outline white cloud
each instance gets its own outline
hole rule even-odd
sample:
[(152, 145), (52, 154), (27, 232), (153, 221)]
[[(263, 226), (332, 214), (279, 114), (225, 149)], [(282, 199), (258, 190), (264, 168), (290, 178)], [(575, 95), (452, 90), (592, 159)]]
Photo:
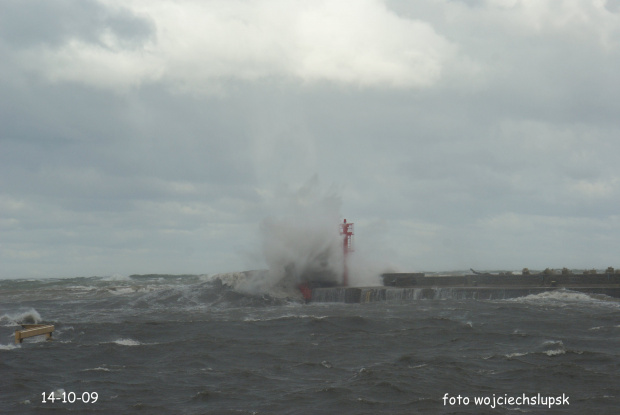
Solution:
[(111, 9), (128, 8), (136, 16), (151, 22), (156, 32), (138, 47), (123, 41), (122, 35), (107, 27), (99, 31), (97, 42), (75, 37), (60, 45), (39, 45), (20, 53), (22, 64), (54, 81), (73, 81), (101, 87), (127, 88), (137, 84), (160, 81), (185, 90), (210, 90), (219, 82), (229, 80), (286, 79), (312, 83), (326, 81), (331, 83), (356, 85), (364, 87), (428, 87), (440, 80), (444, 67), (453, 56), (455, 47), (436, 32), (429, 23), (403, 18), (387, 8), (382, 0), (332, 1), (298, 0), (294, 1), (272, 0), (259, 2), (222, 0), (202, 1), (134, 1), (101, 0)]

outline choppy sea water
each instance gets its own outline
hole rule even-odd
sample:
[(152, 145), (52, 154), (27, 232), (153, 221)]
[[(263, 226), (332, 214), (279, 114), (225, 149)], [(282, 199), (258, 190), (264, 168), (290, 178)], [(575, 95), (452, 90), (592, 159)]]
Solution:
[[(205, 277), (148, 276), (142, 277), (0, 280), (0, 414), (56, 413), (147, 414), (535, 414), (618, 414), (620, 409), (620, 303), (614, 298), (561, 291), (515, 299), (486, 301), (449, 299), (359, 304), (314, 303), (306, 305), (294, 300), (236, 292), (216, 279)], [(22, 321), (55, 324), (54, 341), (48, 342), (41, 336), (25, 340), (21, 345), (14, 345), (14, 332)], [(52, 392), (61, 400), (42, 402)], [(91, 398), (89, 404), (78, 401), (76, 397)]]

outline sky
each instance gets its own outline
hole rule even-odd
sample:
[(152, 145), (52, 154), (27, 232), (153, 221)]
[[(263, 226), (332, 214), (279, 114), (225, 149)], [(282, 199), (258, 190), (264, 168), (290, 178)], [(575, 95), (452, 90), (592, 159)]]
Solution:
[(207, 274), (265, 268), (261, 253), (261, 224), (291, 208), (337, 201), (338, 217), (355, 223), (355, 255), (387, 270), (407, 272), (469, 269), (620, 268), (620, 69), (620, 0), (261, 0), (3, 0), (0, 4), (0, 278), (98, 276), (154, 273)]

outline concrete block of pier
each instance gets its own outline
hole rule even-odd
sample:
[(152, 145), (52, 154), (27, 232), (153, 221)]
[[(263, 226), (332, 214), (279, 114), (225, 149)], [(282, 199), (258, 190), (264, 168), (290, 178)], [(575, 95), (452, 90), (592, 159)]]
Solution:
[(613, 273), (597, 274), (569, 274), (547, 275), (543, 274), (529, 275), (510, 275), (484, 274), (449, 276), (426, 276), (421, 273), (387, 273), (382, 275), (384, 286), (401, 287), (443, 287), (447, 286), (454, 287), (503, 286), (536, 287), (551, 286), (553, 281), (558, 285), (569, 286), (567, 285), (595, 286), (603, 284), (608, 285), (620, 284), (620, 274)]
[[(312, 290), (312, 302), (366, 303), (389, 301), (408, 301), (441, 299), (476, 300), (497, 300), (514, 298), (566, 289), (565, 287), (519, 287), (515, 286), (509, 287), (436, 287), (383, 287), (339, 288), (317, 288)], [(592, 287), (574, 286), (569, 290), (589, 294), (600, 294), (620, 299), (620, 286), (604, 286)]]
[(469, 299), (488, 300), (513, 298), (562, 289), (592, 294), (600, 294), (620, 298), (620, 274), (607, 272), (603, 274), (537, 274), (533, 275), (483, 274), (448, 276), (426, 276), (422, 273), (395, 273), (382, 275), (384, 286), (372, 287), (334, 287), (312, 288), (312, 302), (365, 303), (385, 301), (407, 301), (427, 299)]

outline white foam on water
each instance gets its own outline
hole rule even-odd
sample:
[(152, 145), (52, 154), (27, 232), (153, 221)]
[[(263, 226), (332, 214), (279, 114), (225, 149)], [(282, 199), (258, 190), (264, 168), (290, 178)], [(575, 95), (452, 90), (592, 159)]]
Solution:
[(127, 339), (118, 339), (112, 342), (119, 345), (128, 346), (136, 346), (144, 344), (140, 342), (132, 339)]
[(128, 276), (126, 276), (118, 274), (112, 274), (114, 275), (102, 277), (101, 280), (104, 281), (131, 281), (132, 279)]
[(566, 353), (566, 351), (562, 349), (556, 349), (554, 350), (548, 350), (544, 352), (547, 356), (552, 356), (561, 355)]
[(532, 412), (530, 410), (518, 407), (513, 407), (500, 405), (502, 408), (510, 411), (514, 411), (519, 412), (528, 413)]
[(561, 355), (566, 353), (566, 349), (564, 346), (563, 341), (559, 340), (547, 340), (542, 343), (542, 348), (543, 348), (542, 352), (548, 356), (554, 356)]
[(82, 371), (100, 371), (108, 372), (112, 371), (108, 368), (102, 367), (97, 367), (95, 368), (85, 369)]
[(23, 339), (23, 342), (34, 343), (43, 343), (48, 342), (48, 340), (46, 336), (38, 335), (39, 336), (34, 336), (29, 338)]
[(39, 313), (33, 308), (26, 311), (18, 312), (11, 314), (5, 314), (0, 317), (0, 326), (14, 326), (22, 324), (36, 324), (41, 323), (42, 319)]
[(7, 345), (0, 344), (0, 351), (5, 350), (11, 350), (19, 348), (21, 348), (21, 345), (13, 344), (5, 344)]
[(531, 294), (523, 297), (507, 299), (502, 301), (517, 303), (555, 305), (562, 307), (571, 304), (592, 304), (616, 307), (620, 307), (620, 302), (616, 301), (614, 298), (602, 295), (589, 294), (565, 289), (561, 289), (557, 290), (547, 291), (536, 294)]
[(136, 290), (132, 287), (120, 287), (122, 288), (116, 287), (111, 287), (107, 288), (108, 292), (113, 295), (123, 295), (130, 294), (136, 292)]
[(319, 316), (307, 315), (303, 314), (301, 315), (287, 314), (285, 315), (269, 317), (256, 317), (250, 316), (243, 318), (244, 323), (245, 322), (273, 321), (291, 319), (314, 319), (319, 320), (327, 318), (329, 316)]
[(99, 288), (100, 287), (92, 286), (83, 286), (73, 285), (75, 286), (70, 286), (66, 287), (66, 290), (68, 290), (72, 293), (77, 294), (81, 293), (85, 293), (98, 290)]
[[(548, 340), (543, 342), (538, 349), (534, 351), (522, 352), (515, 352), (506, 354), (503, 356), (509, 359), (525, 356), (532, 354), (544, 354), (548, 356), (554, 356), (561, 355), (566, 353), (566, 349), (562, 340)], [(486, 359), (493, 357), (494, 356), (490, 356)]]
[(148, 285), (145, 286), (140, 286), (118, 287), (107, 287), (106, 289), (109, 294), (121, 296), (123, 295), (139, 293), (148, 293), (156, 291), (160, 291), (171, 287), (167, 285), (156, 286)]
[(228, 273), (222, 273), (204, 277), (203, 281), (208, 282), (214, 282), (218, 280), (224, 285), (235, 290), (240, 288), (247, 283), (248, 275), (244, 273), (240, 272), (232, 272)]
[(514, 352), (516, 353), (512, 353), (505, 355), (505, 357), (510, 358), (519, 357), (524, 356), (530, 354), (526, 352)]

